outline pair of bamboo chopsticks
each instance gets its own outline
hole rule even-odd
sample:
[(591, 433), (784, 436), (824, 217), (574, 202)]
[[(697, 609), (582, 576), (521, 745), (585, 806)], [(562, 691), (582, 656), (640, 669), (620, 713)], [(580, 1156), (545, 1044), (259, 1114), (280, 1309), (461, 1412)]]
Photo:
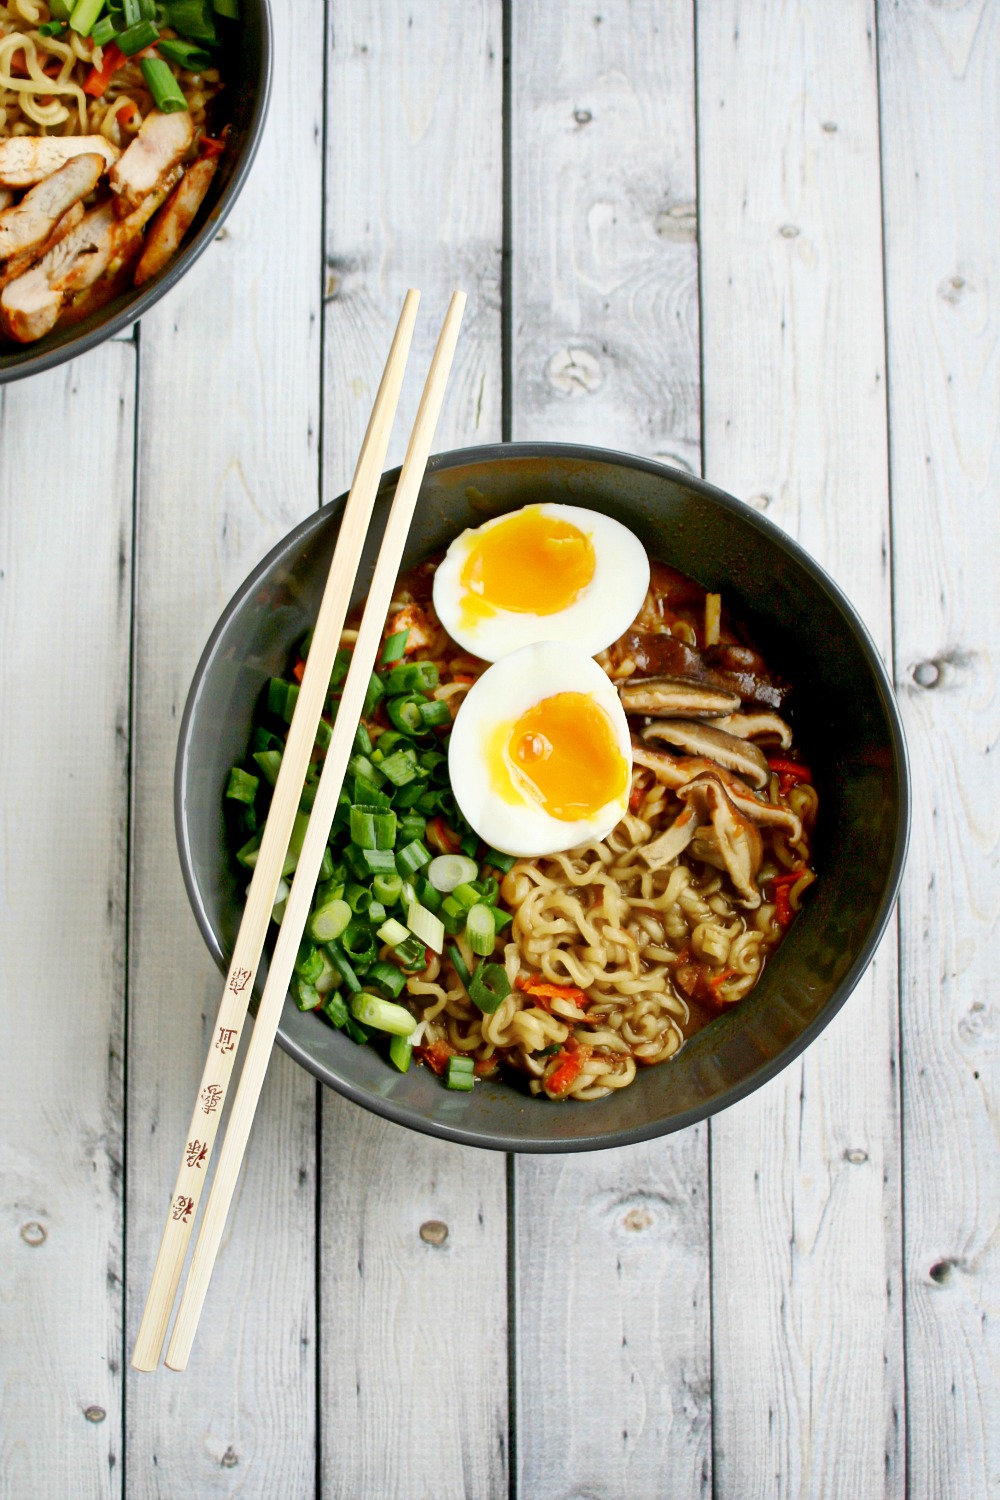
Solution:
[[(361, 449), (323, 596), (131, 1362), (140, 1371), (158, 1366), (385, 458), (415, 323), (419, 292), (408, 291)], [(341, 701), (165, 1361), (172, 1370), (186, 1369), (352, 748), (442, 403), (467, 297), (454, 292), (436, 346), (388, 519)]]

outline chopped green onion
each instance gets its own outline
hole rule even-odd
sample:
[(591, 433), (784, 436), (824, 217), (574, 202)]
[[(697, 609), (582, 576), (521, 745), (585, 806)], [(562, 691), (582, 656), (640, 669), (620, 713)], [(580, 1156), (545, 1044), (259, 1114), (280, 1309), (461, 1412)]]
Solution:
[(69, 26), (81, 36), (89, 36), (104, 7), (104, 0), (78, 0), (69, 17)]
[(497, 906), (493, 906), (488, 908), (490, 910), (496, 931), (499, 934), (513, 919), (513, 914)]
[(392, 1037), (389, 1049), (390, 1059), (399, 1071), (404, 1073), (409, 1070), (413, 1049), (412, 1045), (407, 1038), (397, 1035)]
[(330, 960), (325, 948), (320, 948), (320, 956), (323, 966), (322, 971), (314, 982), (315, 987), (320, 995), (322, 996), (340, 987), (341, 977)]
[(371, 1033), (349, 1014), (343, 1028), (354, 1043), (358, 1045), (366, 1045), (371, 1039)]
[(397, 835), (397, 816), (392, 810), (378, 811), (374, 817), (374, 827), (376, 843), (376, 849), (380, 851), (391, 851), (396, 841)]
[(206, 0), (172, 0), (166, 7), (169, 23), (173, 29), (183, 36), (213, 44), (218, 41), (209, 5)]
[(136, 24), (119, 33), (116, 40), (120, 49), (125, 56), (130, 57), (142, 50), (155, 44), (159, 37), (159, 30), (152, 21), (142, 20)]
[(335, 1026), (342, 1029), (349, 1019), (349, 1012), (343, 997), (333, 990), (323, 1001), (321, 1008)]
[(487, 905), (494, 906), (499, 896), (499, 886), (495, 877), (490, 876), (478, 881), (482, 901)]
[(350, 813), (350, 833), (352, 842), (358, 846), (362, 851), (376, 848), (374, 816), (374, 809), (363, 805), (352, 805)]
[(478, 869), (474, 860), (462, 855), (446, 854), (435, 857), (426, 869), (426, 877), (439, 892), (452, 893), (459, 885), (470, 882), (477, 877)]
[(397, 787), (401, 787), (414, 780), (419, 774), (416, 754), (411, 748), (400, 749), (385, 757), (380, 768), (382, 774)]
[(139, 0), (123, 0), (122, 7), (125, 28), (133, 26), (144, 18)]
[(402, 891), (402, 878), (394, 868), (390, 871), (376, 873), (373, 883), (373, 891), (377, 900), (387, 906), (391, 906), (398, 901)]
[(334, 967), (340, 974), (348, 989), (355, 993), (361, 990), (360, 982), (351, 964), (342, 952), (333, 945), (326, 947), (325, 952)]
[(477, 837), (474, 833), (470, 833), (461, 840), (461, 852), (469, 857), (474, 857), (478, 851), (479, 841)]
[(262, 750), (254, 753), (253, 758), (265, 778), (273, 788), (276, 783), (282, 757), (281, 752), (276, 750)]
[(333, 860), (328, 846), (324, 847), (319, 874), (319, 880), (324, 882), (329, 880), (333, 873)]
[(473, 1091), (475, 1078), (472, 1058), (464, 1058), (453, 1055), (449, 1057), (446, 1075), (446, 1087), (451, 1090), (462, 1091)]
[(465, 882), (455, 887), (452, 893), (452, 899), (457, 900), (466, 911), (480, 901), (480, 893), (471, 882)]
[(405, 984), (405, 977), (399, 968), (394, 964), (383, 961), (379, 961), (371, 965), (366, 976), (366, 982), (370, 985), (376, 985), (388, 992), (390, 997), (394, 999), (399, 995)]
[(356, 778), (362, 777), (369, 781), (379, 788), (383, 785), (385, 779), (381, 771), (375, 767), (367, 755), (360, 753), (354, 753), (348, 763), (347, 774)]
[(467, 1054), (452, 1054), (449, 1058), (448, 1066), (452, 1071), (474, 1073), (474, 1059)]
[(330, 686), (331, 690), (338, 688), (345, 681), (351, 662), (352, 652), (345, 648), (340, 648), (336, 653), (331, 671)]
[[(157, 108), (163, 113), (172, 113), (187, 110), (187, 101), (169, 66), (161, 57), (144, 57), (141, 61), (142, 72)], [(285, 717), (290, 723), (291, 713), (288, 700), (292, 695), (289, 690), (285, 705)], [(295, 697), (297, 697), (297, 685), (291, 684), (295, 689)]]
[(291, 684), (280, 678), (271, 678), (268, 685), (268, 711), (280, 717), (284, 717), (285, 705), (289, 688)]
[(409, 634), (409, 628), (397, 632), (387, 638), (382, 652), (382, 662), (387, 665), (399, 660), (404, 654)]
[(428, 660), (400, 665), (393, 668), (386, 679), (386, 691), (390, 697), (416, 691), (423, 692), (438, 686), (440, 679), (437, 664)]
[(457, 945), (449, 944), (445, 950), (452, 963), (458, 978), (468, 991), (471, 981), (471, 974)]
[[(445, 918), (464, 923), (466, 911), (469, 909), (452, 893), (443, 899), (441, 910)], [(475, 900), (471, 904), (475, 904)]]
[(275, 899), (272, 908), (272, 918), (279, 926), (282, 919), (290, 888), (286, 881), (279, 879), (275, 894)]
[(398, 834), (398, 841), (402, 846), (416, 840), (422, 841), (426, 832), (426, 819), (418, 813), (405, 814), (399, 821)]
[(327, 943), (339, 937), (345, 930), (351, 921), (352, 909), (348, 902), (342, 899), (333, 899), (312, 913), (306, 925), (306, 930), (310, 938), (319, 943)]
[(468, 987), (470, 998), (484, 1014), (493, 1014), (510, 992), (511, 988), (504, 965), (493, 963), (481, 963), (477, 968)]
[(403, 968), (411, 972), (421, 970), (426, 966), (427, 960), (425, 946), (412, 936), (407, 936), (405, 940), (397, 945), (394, 950), (395, 957)]
[(73, 7), (69, 0), (50, 0), (49, 7), (50, 14), (54, 20), (65, 22), (69, 20), (72, 13)]
[[(407, 925), (415, 937), (424, 943), (436, 953), (442, 953), (445, 933), (444, 927), (439, 917), (415, 901), (407, 908)], [(489, 924), (491, 939), (494, 931), (491, 919)]]
[(300, 944), (294, 966), (294, 972), (302, 979), (309, 983), (314, 983), (322, 973), (324, 966), (322, 956), (312, 942), (305, 939)]
[(352, 912), (358, 915), (365, 915), (371, 903), (372, 897), (371, 891), (367, 888), (358, 884), (351, 883), (346, 886), (344, 897)]
[(499, 870), (503, 873), (508, 873), (515, 863), (517, 857), (502, 853), (493, 848), (488, 848), (483, 858), (483, 863)]
[(418, 838), (407, 844), (396, 852), (396, 866), (399, 873), (405, 878), (420, 869), (429, 862), (431, 858), (430, 853)]
[(446, 701), (435, 701), (419, 704), (419, 711), (424, 727), (439, 727), (451, 721), (451, 711)]
[(377, 930), (377, 936), (387, 945), (392, 948), (396, 948), (399, 944), (408, 939), (410, 935), (406, 927), (394, 918), (390, 918)]
[(300, 810), (296, 813), (291, 836), (281, 872), (282, 877), (286, 877), (292, 874), (296, 868), (308, 826), (309, 818), (308, 814)]
[(377, 948), (374, 931), (367, 920), (355, 915), (341, 936), (340, 941), (343, 949), (347, 956), (356, 963), (368, 963), (375, 957)]
[(424, 877), (418, 882), (417, 895), (420, 904), (436, 914), (440, 911), (443, 899), (442, 895)]
[(299, 806), (302, 811), (310, 813), (314, 805), (318, 787), (317, 781), (307, 779), (303, 787), (299, 800)]
[(391, 721), (398, 730), (411, 734), (422, 734), (425, 728), (420, 712), (420, 706), (427, 700), (420, 694), (409, 695), (393, 698), (388, 701), (386, 710)]
[(344, 859), (349, 873), (353, 875), (357, 882), (367, 882), (370, 872), (362, 851), (352, 843), (344, 850)]
[(256, 864), (262, 837), (262, 830), (255, 833), (241, 849), (236, 854), (237, 861), (246, 868), (253, 869)]
[(402, 1006), (363, 991), (353, 997), (350, 1004), (351, 1012), (355, 1019), (364, 1025), (399, 1036), (408, 1037), (416, 1028), (416, 1022), (411, 1012)]
[(354, 778), (354, 796), (353, 800), (355, 804), (367, 806), (379, 810), (387, 810), (391, 805), (391, 798), (381, 791), (374, 781), (370, 780), (367, 776), (358, 774)]
[(246, 804), (253, 804), (259, 785), (259, 779), (238, 767), (232, 767), (226, 791), (226, 798)]
[(239, 19), (239, 11), (238, 0), (213, 0), (213, 7), (216, 13), (226, 18), (235, 20)]
[(365, 723), (359, 723), (354, 738), (352, 753), (356, 755), (371, 756), (373, 751), (373, 743)]
[(332, 739), (332, 727), (325, 719), (321, 718), (317, 726), (316, 734), (314, 744), (320, 751), (325, 752), (330, 746)]
[(385, 906), (379, 900), (372, 900), (368, 908), (367, 915), (368, 919), (373, 926), (380, 924), (386, 920), (387, 914)]
[(382, 874), (395, 873), (395, 858), (391, 848), (365, 848), (362, 852), (368, 868), (371, 872)]
[[(37, 27), (39, 35), (48, 38), (62, 36), (67, 29), (65, 20), (52, 20), (42, 24)], [(99, 45), (104, 45), (104, 42), (100, 42), (97, 35), (98, 30), (106, 26), (110, 28), (106, 40), (110, 41), (114, 35), (114, 26), (107, 18), (103, 18), (96, 25), (92, 34), (92, 39)]]
[(478, 902), (470, 909), (466, 920), (465, 933), (466, 939), (473, 953), (480, 956), (487, 956), (493, 953), (496, 939), (496, 929), (490, 907)]
[(419, 779), (414, 781), (398, 789), (393, 796), (393, 804), (397, 810), (402, 811), (413, 807), (419, 803), (422, 798), (424, 785)]
[(362, 717), (366, 719), (371, 718), (379, 702), (385, 694), (385, 687), (377, 674), (372, 673), (362, 708)]
[(254, 730), (251, 742), (251, 752), (272, 750), (283, 751), (284, 741), (278, 736), (263, 727), (259, 726)]
[(299, 976), (293, 975), (289, 988), (290, 993), (299, 1010), (305, 1012), (318, 1008), (321, 1003), (321, 997), (313, 984), (304, 980)]

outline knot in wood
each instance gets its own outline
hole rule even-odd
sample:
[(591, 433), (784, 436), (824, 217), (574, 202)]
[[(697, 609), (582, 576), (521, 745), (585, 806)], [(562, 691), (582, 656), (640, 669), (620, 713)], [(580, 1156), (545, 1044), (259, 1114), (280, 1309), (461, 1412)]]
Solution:
[(573, 113), (574, 120), (578, 126), (582, 127), (592, 122), (593, 116), (591, 111), (586, 109), (576, 109)]
[(37, 1247), (44, 1243), (47, 1237), (47, 1232), (43, 1225), (36, 1221), (29, 1221), (21, 1226), (20, 1234), (25, 1243), (32, 1247)]
[(420, 1226), (419, 1233), (422, 1240), (426, 1243), (436, 1247), (442, 1246), (446, 1240), (449, 1232), (447, 1224), (439, 1220), (430, 1220), (425, 1222)]
[(623, 1224), (626, 1229), (632, 1232), (639, 1232), (649, 1227), (653, 1222), (653, 1215), (644, 1207), (633, 1207), (624, 1215)]
[(930, 689), (938, 685), (941, 676), (939, 664), (932, 660), (925, 660), (917, 664), (913, 670), (913, 677), (917, 685), (926, 689)]
[(83, 1413), (86, 1420), (92, 1423), (102, 1423), (106, 1418), (106, 1411), (103, 1407), (95, 1404), (86, 1407)]
[(788, 223), (780, 227), (779, 232), (782, 237), (786, 239), (793, 239), (798, 237), (801, 231), (798, 226)]
[(239, 1461), (238, 1456), (231, 1445), (230, 1445), (220, 1459), (220, 1465), (225, 1468), (231, 1468), (236, 1467)]
[(697, 237), (697, 208), (694, 202), (672, 203), (669, 208), (658, 213), (654, 221), (654, 228), (657, 236), (676, 242), (694, 242)]
[(844, 1154), (846, 1159), (850, 1164), (859, 1165), (868, 1162), (868, 1153), (864, 1150), (860, 1148), (853, 1148), (848, 1150)]
[(552, 356), (546, 371), (550, 384), (562, 395), (570, 397), (592, 393), (602, 384), (603, 377), (599, 361), (589, 350), (575, 346), (562, 349)]
[(747, 498), (746, 504), (759, 511), (765, 511), (769, 508), (772, 498), (769, 494), (761, 492)]

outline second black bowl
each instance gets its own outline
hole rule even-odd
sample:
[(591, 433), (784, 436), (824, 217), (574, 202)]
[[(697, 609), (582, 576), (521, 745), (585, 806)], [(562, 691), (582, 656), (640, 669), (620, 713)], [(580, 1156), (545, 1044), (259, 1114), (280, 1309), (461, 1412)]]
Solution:
[[(566, 1151), (617, 1146), (683, 1128), (738, 1100), (774, 1076), (811, 1042), (842, 1006), (872, 957), (898, 891), (908, 832), (908, 772), (899, 716), (882, 662), (861, 620), (832, 580), (775, 526), (719, 490), (653, 462), (593, 449), (548, 445), (514, 445), (453, 452), (431, 460), (403, 566), (444, 547), (465, 527), (535, 500), (578, 504), (612, 515), (634, 530), (649, 552), (722, 595), (735, 614), (749, 622), (769, 663), (793, 683), (796, 736), (811, 764), (821, 801), (814, 856), (819, 877), (807, 905), (749, 998), (695, 1035), (673, 1060), (642, 1072), (632, 1086), (597, 1102), (555, 1104), (502, 1081), (482, 1080), (472, 1094), (450, 1092), (424, 1067), (397, 1074), (373, 1048), (359, 1047), (314, 1014), (301, 1014), (288, 999), (278, 1035), (280, 1045), (319, 1078), (349, 1098), (398, 1123), (464, 1143), (513, 1151)], [(284, 671), (291, 649), (313, 624), (338, 529), (342, 500), (304, 520), (254, 570), (221, 617), (197, 668), (181, 726), (175, 785), (176, 828), (185, 882), (203, 937), (224, 971), (241, 917), (242, 901), (225, 835), (222, 800), (230, 767), (245, 754), (256, 702), (268, 677)], [(367, 591), (396, 476), (384, 480), (355, 593)]]

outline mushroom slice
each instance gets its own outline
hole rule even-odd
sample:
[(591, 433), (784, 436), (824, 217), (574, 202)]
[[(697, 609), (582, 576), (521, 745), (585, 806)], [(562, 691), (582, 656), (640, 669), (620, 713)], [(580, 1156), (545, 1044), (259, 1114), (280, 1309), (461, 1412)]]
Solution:
[(746, 909), (756, 909), (761, 904), (761, 895), (755, 881), (763, 858), (763, 841), (755, 825), (738, 810), (727, 794), (720, 780), (712, 775), (702, 775), (678, 790), (678, 796), (690, 807), (694, 808), (701, 822), (710, 823), (715, 842), (708, 843), (702, 834), (696, 842), (704, 854), (718, 856)]
[(120, 155), (119, 149), (101, 135), (83, 136), (15, 136), (0, 140), (0, 188), (28, 188), (48, 177), (74, 157), (84, 154), (99, 153), (107, 167), (114, 163)]
[(729, 714), (740, 708), (740, 700), (738, 695), (725, 689), (680, 678), (662, 676), (639, 679), (628, 679), (618, 684), (619, 695), (626, 713), (649, 713), (684, 716), (690, 718), (709, 718)]
[(767, 785), (770, 775), (770, 768), (762, 751), (753, 743), (719, 730), (713, 725), (681, 719), (658, 719), (650, 722), (641, 731), (643, 739), (661, 740), (674, 745), (692, 755), (701, 756), (714, 760), (725, 769), (735, 772), (759, 789)]
[(777, 827), (794, 842), (802, 836), (801, 820), (788, 808), (760, 797), (739, 777), (716, 763), (702, 757), (676, 756), (648, 745), (636, 735), (632, 736), (633, 763), (651, 770), (659, 782), (676, 791), (699, 776), (712, 775), (723, 785), (730, 799), (741, 812), (758, 826)]
[(639, 850), (639, 856), (653, 869), (660, 869), (674, 861), (688, 847), (698, 830), (701, 820), (698, 808), (689, 804), (678, 816), (672, 825), (650, 843)]
[(167, 174), (179, 163), (189, 148), (194, 138), (194, 126), (187, 110), (166, 114), (154, 109), (144, 120), (135, 138), (109, 172), (109, 181), (113, 192), (117, 195), (117, 212), (123, 217), (139, 207), (146, 198), (161, 187)]
[(71, 207), (93, 190), (106, 167), (104, 157), (98, 153), (83, 153), (74, 157), (26, 193), (19, 203), (0, 214), (0, 262), (38, 251), (49, 239), (58, 222)]
[(792, 732), (790, 726), (777, 714), (768, 712), (754, 713), (743, 713), (735, 712), (715, 721), (713, 727), (717, 728), (742, 739), (755, 739), (759, 737), (776, 738), (783, 749), (790, 749), (792, 742)]

